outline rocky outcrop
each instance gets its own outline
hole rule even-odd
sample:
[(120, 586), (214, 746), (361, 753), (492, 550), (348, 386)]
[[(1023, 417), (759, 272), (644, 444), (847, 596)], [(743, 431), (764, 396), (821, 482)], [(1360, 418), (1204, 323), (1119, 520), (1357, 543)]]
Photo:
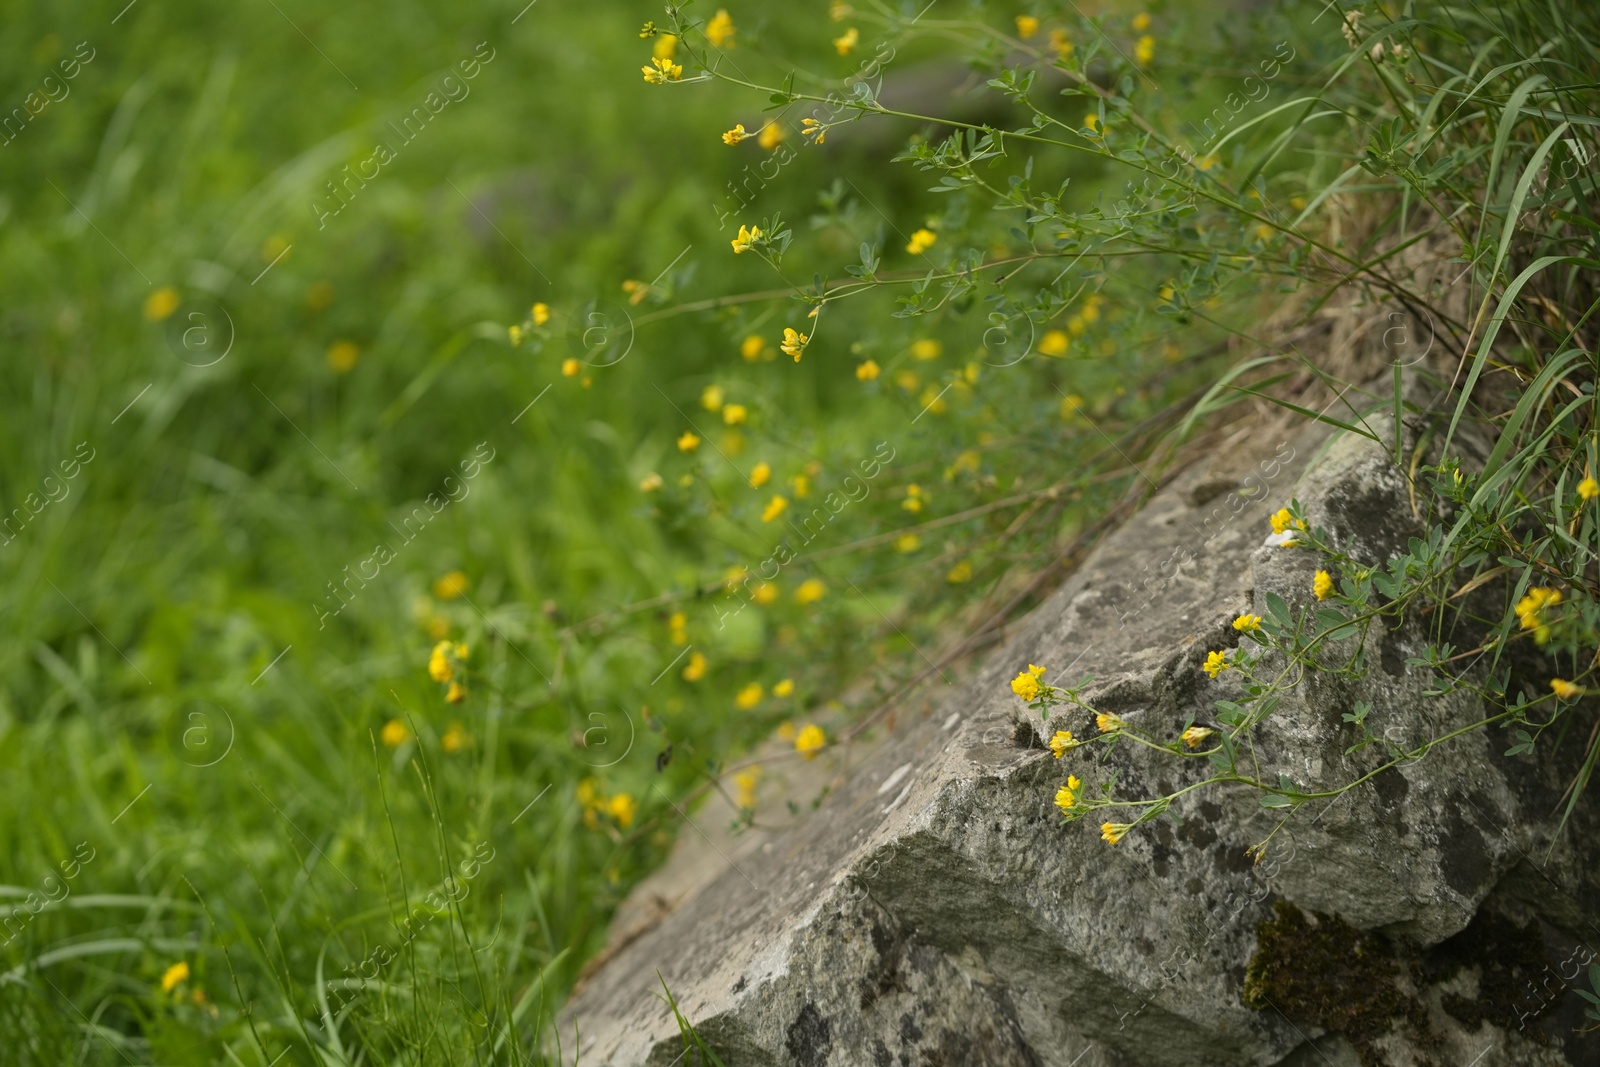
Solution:
[[(1595, 858), (1572, 844), (1595, 839), (1587, 802), (1547, 858), (1557, 802), (1574, 767), (1501, 755), (1509, 744), (1500, 730), (1470, 732), (1329, 801), (1308, 802), (1255, 863), (1246, 849), (1268, 838), (1281, 815), (1244, 790), (1213, 787), (1184, 797), (1166, 817), (1109, 846), (1087, 823), (1064, 824), (1051, 796), (1070, 771), (1093, 788), (1115, 776), (1117, 796), (1165, 794), (1198, 779), (1202, 766), (1134, 746), (1086, 746), (1057, 760), (1042, 744), (1056, 728), (1095, 735), (1081, 710), (1042, 722), (1008, 691), (1007, 681), (1029, 663), (1048, 665), (1058, 685), (1093, 674), (1085, 699), (1157, 736), (1176, 737), (1187, 721), (1211, 722), (1230, 677), (1213, 682), (1199, 669), (1208, 651), (1239, 643), (1230, 620), (1277, 593), (1295, 608), (1311, 600), (1312, 557), (1263, 544), (1271, 511), (1293, 496), (1355, 556), (1379, 565), (1421, 531), (1406, 476), (1371, 440), (1314, 427), (1184, 472), (1102, 545), (972, 678), (932, 712), (849, 754), (853, 767), (811, 764), (796, 772), (834, 776), (823, 804), (790, 827), (729, 836), (701, 811), (689, 849), (635, 895), (605, 964), (583, 984), (568, 1009), (580, 1032), (581, 1064), (689, 1064), (661, 986), (728, 1067), (969, 1064), (1080, 1067), (1311, 1064), (1572, 1064), (1600, 1062), (1600, 1041), (1576, 1034), (1582, 1002), (1557, 993), (1599, 949)], [(1367, 635), (1364, 679), (1309, 676), (1256, 731), (1255, 763), (1309, 791), (1334, 788), (1377, 769), (1391, 745), (1408, 750), (1485, 716), (1470, 689), (1439, 697), (1431, 670), (1408, 663), (1451, 622), (1431, 615)], [(1359, 701), (1372, 707), (1367, 724), (1385, 743), (1350, 752), (1356, 728), (1342, 718)], [(1393, 440), (1393, 426), (1377, 413), (1366, 419), (1380, 440)], [(795, 779), (789, 787), (802, 800), (822, 783)]]

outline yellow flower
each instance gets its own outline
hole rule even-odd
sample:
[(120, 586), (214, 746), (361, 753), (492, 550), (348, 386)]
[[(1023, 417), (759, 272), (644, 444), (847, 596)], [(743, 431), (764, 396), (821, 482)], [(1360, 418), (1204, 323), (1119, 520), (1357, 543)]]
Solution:
[(661, 34), (657, 39), (652, 51), (655, 57), (665, 60), (669, 60), (675, 57), (679, 41), (678, 37), (672, 34)]
[(1097, 113), (1090, 113), (1085, 115), (1084, 122), (1084, 127), (1092, 133), (1096, 133), (1100, 132), (1098, 116)]
[(514, 324), (508, 327), (508, 339), (513, 347), (519, 346), (524, 335), (523, 327)]
[(935, 391), (931, 383), (924, 391), (918, 402), (923, 409), (935, 415), (942, 414), (948, 407), (942, 397), (942, 391)]
[(756, 682), (752, 682), (745, 686), (736, 694), (735, 701), (737, 707), (743, 710), (748, 710), (758, 705), (764, 696), (764, 689), (762, 685)]
[(469, 581), (466, 575), (457, 569), (440, 576), (433, 584), (433, 595), (439, 599), (447, 600), (459, 597), (469, 588)]
[(874, 381), (880, 375), (880, 367), (874, 360), (869, 359), (856, 366), (855, 375), (859, 381)]
[(829, 16), (832, 21), (841, 21), (853, 13), (853, 8), (843, 0), (831, 0), (829, 7)]
[(639, 483), (639, 488), (646, 493), (658, 491), (664, 483), (662, 477), (659, 473), (651, 472), (642, 479)]
[(407, 725), (398, 719), (391, 719), (383, 727), (380, 734), (381, 741), (387, 746), (393, 748), (398, 747), (410, 739), (411, 733)]
[(448, 703), (457, 704), (464, 702), (468, 693), (463, 686), (457, 681), (451, 681), (446, 694), (446, 699)]
[(748, 227), (741, 225), (737, 235), (730, 243), (735, 254), (741, 254), (761, 239), (762, 233), (758, 226)]
[(452, 721), (441, 739), (441, 748), (448, 753), (455, 753), (470, 744), (470, 737), (460, 723)]
[(1106, 822), (1101, 827), (1103, 840), (1110, 844), (1117, 844), (1130, 828), (1130, 824), (1121, 824)]
[(1281, 534), (1290, 529), (1305, 530), (1305, 524), (1300, 520), (1293, 517), (1287, 508), (1281, 508), (1271, 516), (1272, 529), (1274, 534)]
[(802, 122), (802, 137), (814, 137), (814, 144), (819, 145), (824, 142), (827, 126), (815, 118), (804, 118)]
[(795, 362), (800, 362), (803, 352), (809, 341), (809, 336), (788, 327), (784, 327), (784, 339), (780, 347), (783, 352), (792, 356)]
[(1067, 33), (1061, 29), (1053, 29), (1049, 36), (1049, 46), (1057, 55), (1058, 59), (1063, 58), (1073, 50), (1074, 46)]
[(607, 812), (617, 823), (620, 828), (625, 829), (629, 827), (634, 819), (637, 809), (637, 803), (628, 793), (618, 793), (607, 802)]
[(1067, 394), (1063, 399), (1060, 406), (1060, 417), (1069, 421), (1075, 417), (1084, 404), (1084, 398), (1076, 394)]
[(821, 600), (826, 592), (826, 586), (819, 578), (806, 579), (796, 590), (795, 595), (796, 602), (802, 605), (809, 605)]
[(431, 678), (436, 682), (443, 683), (451, 680), (454, 672), (449, 657), (451, 643), (446, 640), (441, 640), (434, 647), (431, 652), (428, 664), (428, 671)]
[(817, 752), (826, 745), (827, 741), (824, 731), (819, 727), (813, 724), (809, 724), (798, 732), (794, 740), (795, 749), (807, 760), (814, 758)]
[(1333, 592), (1334, 582), (1327, 570), (1319, 570), (1314, 574), (1313, 585), (1313, 592), (1318, 600), (1324, 600)]
[(531, 318), (535, 326), (542, 326), (548, 323), (551, 317), (551, 312), (548, 305), (542, 302), (533, 304), (531, 310)]
[(1096, 727), (1103, 733), (1109, 733), (1118, 731), (1124, 728), (1126, 724), (1120, 717), (1112, 713), (1100, 713), (1096, 715)]
[(855, 49), (859, 42), (860, 36), (858, 29), (850, 26), (843, 35), (833, 40), (834, 47), (840, 56), (848, 55)]
[(1149, 64), (1153, 59), (1155, 48), (1155, 41), (1152, 36), (1144, 35), (1137, 39), (1134, 51), (1134, 60), (1141, 66)]
[(747, 409), (744, 405), (736, 404), (727, 404), (723, 409), (722, 414), (726, 425), (737, 425), (745, 423), (747, 419)]
[(912, 357), (920, 361), (926, 361), (938, 358), (942, 353), (942, 343), (935, 339), (923, 338), (913, 342), (910, 347)]
[(160, 982), (163, 993), (169, 993), (179, 984), (189, 979), (191, 971), (186, 961), (180, 961), (168, 967), (163, 974)]
[(785, 678), (774, 685), (772, 692), (775, 697), (781, 698), (785, 698), (791, 695), (795, 689), (795, 685), (792, 679)]
[(1190, 726), (1184, 730), (1181, 736), (1184, 743), (1191, 749), (1196, 748), (1215, 732), (1211, 729), (1198, 726)]
[(700, 399), (700, 403), (705, 410), (713, 412), (720, 410), (724, 402), (724, 391), (722, 387), (714, 384), (704, 387)]
[(763, 510), (762, 519), (763, 523), (770, 523), (779, 517), (789, 505), (787, 499), (780, 495), (774, 495)]
[(569, 357), (562, 362), (561, 367), (561, 373), (566, 377), (575, 377), (581, 372), (582, 366), (580, 360), (574, 357)]
[(753, 767), (734, 775), (734, 781), (736, 788), (736, 803), (738, 807), (745, 809), (753, 809), (755, 803), (756, 791), (760, 775), (760, 767)]
[(179, 306), (180, 300), (178, 291), (172, 287), (162, 287), (151, 293), (144, 304), (144, 316), (149, 321), (161, 321), (171, 316)]
[(770, 465), (764, 461), (759, 463), (752, 469), (749, 479), (749, 485), (753, 488), (759, 488), (767, 484), (770, 479), (771, 473)]
[(730, 146), (735, 145), (753, 135), (746, 131), (742, 124), (736, 124), (735, 127), (721, 134), (723, 143)]
[(782, 126), (775, 121), (765, 123), (758, 135), (758, 146), (768, 151), (773, 151), (784, 141), (784, 132)]
[(1131, 24), (1132, 28), (1135, 32), (1142, 33), (1150, 27), (1151, 23), (1151, 17), (1146, 13), (1141, 12), (1133, 18)]
[(325, 281), (318, 281), (308, 288), (305, 298), (308, 308), (314, 311), (321, 311), (330, 306), (334, 298), (334, 290), (331, 284)]
[(804, 499), (809, 495), (809, 480), (806, 475), (796, 475), (791, 478), (790, 481), (795, 498)]
[(960, 584), (969, 581), (973, 574), (972, 562), (964, 560), (952, 567), (946, 576), (946, 581), (951, 584)]
[(1549, 639), (1550, 631), (1542, 613), (1545, 608), (1559, 605), (1562, 601), (1562, 594), (1553, 588), (1532, 588), (1517, 604), (1514, 609), (1519, 619), (1520, 628), (1524, 630), (1534, 630), (1536, 643), (1543, 644)]
[(1226, 658), (1226, 651), (1210, 651), (1202, 668), (1213, 680), (1223, 671), (1231, 667)]
[(1586, 502), (1591, 500), (1600, 495), (1600, 482), (1592, 477), (1585, 477), (1578, 485), (1576, 490), (1580, 498)]
[(785, 721), (779, 725), (776, 731), (776, 735), (780, 740), (789, 741), (793, 741), (797, 732), (795, 725), (790, 721)]
[(1233, 628), (1238, 631), (1260, 631), (1261, 616), (1247, 613), (1235, 619), (1232, 624)]
[(681, 79), (682, 66), (674, 63), (668, 58), (652, 57), (653, 70), (651, 66), (641, 67), (645, 79), (650, 84), (663, 84), (668, 81), (676, 81)]
[(677, 440), (677, 446), (680, 451), (686, 453), (695, 451), (701, 443), (701, 437), (690, 431), (685, 431)]
[[(1068, 782), (1059, 788), (1054, 799), (1057, 806), (1064, 812), (1075, 806), (1081, 787), (1081, 781), (1075, 776), (1069, 776)], [(1055, 748), (1055, 741), (1052, 739), (1051, 746)], [(1058, 733), (1056, 738), (1060, 738), (1062, 734)], [(1069, 740), (1071, 734), (1066, 734)], [(1061, 753), (1057, 753), (1058, 758)]]
[(1056, 731), (1047, 745), (1057, 759), (1062, 758), (1065, 752), (1070, 750), (1076, 746), (1072, 733), (1066, 730)]
[(779, 598), (779, 590), (776, 584), (771, 582), (763, 582), (753, 590), (752, 597), (757, 604), (764, 606), (774, 603)]
[(1035, 678), (1042, 678), (1045, 673), (1047, 673), (1047, 668), (1030, 664), (1029, 663), (1028, 670)]
[(707, 669), (706, 656), (697, 651), (691, 653), (687, 664), (680, 675), (687, 681), (697, 682), (705, 676)]
[(921, 254), (936, 243), (938, 235), (932, 230), (925, 228), (919, 228), (912, 235), (906, 247), (907, 252), (916, 255)]
[(719, 9), (713, 17), (706, 23), (705, 30), (706, 36), (711, 45), (716, 48), (733, 47), (731, 40), (737, 32), (732, 20), (726, 10)]
[(329, 367), (338, 374), (347, 373), (355, 367), (360, 355), (360, 348), (352, 342), (345, 340), (334, 342), (326, 351), (326, 360)]
[(906, 499), (902, 501), (902, 508), (913, 513), (921, 512), (924, 503), (922, 490), (918, 484), (912, 483), (906, 487)]
[(1576, 684), (1559, 678), (1552, 678), (1549, 683), (1550, 687), (1556, 696), (1562, 699), (1574, 699), (1584, 694), (1585, 688)]
[(1012, 691), (1026, 702), (1032, 702), (1037, 698), (1042, 688), (1036, 675), (1025, 671), (1018, 674), (1010, 683)]
[(907, 533), (898, 537), (894, 542), (895, 549), (902, 553), (910, 553), (918, 550), (922, 543), (919, 537), (913, 533)]
[(1015, 18), (1015, 23), (1020, 37), (1025, 40), (1030, 38), (1036, 34), (1040, 26), (1040, 20), (1036, 17), (1029, 15), (1020, 15)]
[(1050, 330), (1045, 333), (1038, 344), (1038, 351), (1043, 355), (1053, 357), (1061, 357), (1067, 354), (1070, 343), (1068, 335), (1062, 330)]
[(684, 612), (678, 611), (673, 613), (668, 622), (671, 641), (675, 644), (685, 644), (687, 640), (687, 618)]

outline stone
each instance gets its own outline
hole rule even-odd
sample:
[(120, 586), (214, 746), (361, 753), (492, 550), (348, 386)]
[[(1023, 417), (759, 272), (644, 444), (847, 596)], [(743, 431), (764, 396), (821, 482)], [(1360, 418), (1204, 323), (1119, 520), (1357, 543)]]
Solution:
[[(1353, 557), (1377, 567), (1423, 532), (1407, 479), (1381, 444), (1315, 424), (1277, 438), (1262, 431), (1215, 463), (1184, 470), (1113, 534), (967, 679), (929, 710), (849, 752), (849, 768), (791, 763), (796, 801), (827, 789), (824, 801), (792, 826), (733, 836), (702, 809), (680, 855), (634, 894), (646, 900), (569, 1004), (564, 1034), (577, 1027), (582, 1064), (690, 1064), (662, 989), (728, 1067), (820, 1067), (967, 1064), (1043, 1067), (1190, 1067), (1198, 1065), (1594, 1063), (1573, 999), (1532, 998), (1540, 975), (1571, 972), (1600, 937), (1589, 919), (1600, 899), (1594, 856), (1572, 844), (1595, 838), (1586, 806), (1559, 839), (1550, 814), (1577, 765), (1504, 758), (1505, 735), (1494, 729), (1423, 747), (1486, 714), (1471, 689), (1432, 696), (1433, 672), (1408, 662), (1445, 631), (1447, 618), (1379, 620), (1361, 641), (1365, 677), (1308, 676), (1257, 729), (1254, 757), (1265, 775), (1316, 793), (1371, 774), (1359, 788), (1309, 804), (1282, 828), (1254, 791), (1219, 786), (1184, 795), (1169, 814), (1109, 846), (1088, 822), (1065, 823), (1051, 798), (1070, 772), (1094, 791), (1114, 776), (1117, 797), (1151, 797), (1199, 782), (1210, 765), (1128, 743), (1085, 746), (1056, 760), (1044, 743), (1058, 729), (1096, 736), (1088, 714), (1057, 708), (1045, 723), (1009, 691), (1008, 680), (1034, 662), (1059, 686), (1093, 674), (1082, 698), (1157, 737), (1175, 739), (1188, 721), (1216, 725), (1215, 700), (1236, 691), (1227, 671), (1214, 682), (1199, 669), (1209, 651), (1239, 644), (1231, 620), (1278, 594), (1296, 611), (1311, 602), (1312, 555), (1265, 544), (1269, 515), (1291, 497)], [(1350, 992), (1331, 945), (1376, 955), (1364, 1028), (1325, 1010)], [(1382, 743), (1347, 753), (1357, 729), (1341, 717), (1361, 700)], [(1473, 947), (1494, 932), (1518, 951), (1491, 957)], [(1376, 412), (1364, 417), (1378, 441), (1393, 441), (1393, 421)], [(1407, 457), (1425, 429), (1419, 415), (1401, 427)], [(1464, 621), (1447, 637), (1462, 649), (1478, 637)], [(1421, 755), (1380, 771), (1399, 749)]]

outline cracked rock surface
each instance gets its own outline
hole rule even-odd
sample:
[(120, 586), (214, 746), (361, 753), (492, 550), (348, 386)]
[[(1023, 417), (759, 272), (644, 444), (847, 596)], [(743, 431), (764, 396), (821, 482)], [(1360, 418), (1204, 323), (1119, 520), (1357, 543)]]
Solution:
[[(1045, 1067), (1175, 1067), (1179, 1065), (1570, 1064), (1600, 1062), (1600, 1044), (1584, 1044), (1576, 998), (1529, 994), (1540, 965), (1563, 976), (1600, 937), (1589, 921), (1600, 901), (1594, 856), (1573, 848), (1595, 831), (1585, 805), (1546, 861), (1557, 803), (1573, 768), (1506, 757), (1503, 731), (1478, 731), (1379, 774), (1335, 800), (1308, 803), (1255, 864), (1245, 850), (1269, 834), (1280, 816), (1240, 789), (1202, 789), (1112, 847), (1086, 821), (1065, 825), (1051, 798), (1070, 772), (1094, 789), (1116, 771), (1118, 797), (1182, 789), (1209, 766), (1129, 745), (1084, 747), (1057, 761), (1042, 743), (1056, 728), (1096, 736), (1084, 712), (1056, 710), (1045, 724), (1009, 692), (1008, 680), (1030, 663), (1047, 665), (1056, 685), (1094, 675), (1084, 698), (1155, 736), (1175, 739), (1187, 721), (1214, 722), (1214, 700), (1237, 692), (1199, 670), (1207, 652), (1239, 643), (1230, 621), (1276, 592), (1297, 610), (1311, 600), (1312, 555), (1264, 545), (1269, 515), (1292, 496), (1355, 557), (1379, 565), (1421, 531), (1404, 473), (1371, 441), (1314, 427), (1190, 469), (1157, 493), (931, 713), (847, 754), (852, 764), (792, 764), (790, 797), (806, 801), (832, 776), (824, 803), (789, 827), (728, 835), (726, 811), (699, 812), (670, 865), (639, 888), (618, 917), (606, 962), (578, 988), (562, 1030), (580, 1032), (580, 1064), (691, 1064), (660, 994), (663, 979), (685, 1015), (729, 1067), (1032, 1065)], [(1355, 736), (1341, 715), (1365, 700), (1372, 731), (1405, 750), (1486, 715), (1471, 692), (1432, 697), (1430, 671), (1407, 663), (1430, 638), (1423, 619), (1372, 629), (1363, 648), (1370, 672), (1357, 682), (1312, 675), (1257, 731), (1256, 757), (1267, 775), (1286, 774), (1304, 790), (1332, 789), (1377, 769), (1388, 757), (1376, 745), (1347, 755)], [(1257, 1008), (1244, 1003), (1245, 974), (1281, 904), (1308, 918), (1297, 926), (1377, 947), (1377, 1036), (1325, 1012), (1304, 991), (1339, 974), (1340, 960), (1319, 960), (1310, 939), (1287, 954), (1294, 980), (1266, 988)], [(1369, 417), (1379, 439), (1392, 439), (1393, 424)]]

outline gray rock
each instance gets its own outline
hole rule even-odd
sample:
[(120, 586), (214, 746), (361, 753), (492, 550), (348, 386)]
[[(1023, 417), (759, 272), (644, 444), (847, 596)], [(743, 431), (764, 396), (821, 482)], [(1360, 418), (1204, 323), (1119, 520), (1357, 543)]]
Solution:
[[(1031, 662), (1048, 665), (1056, 685), (1094, 674), (1084, 698), (1158, 738), (1175, 739), (1187, 721), (1214, 722), (1214, 701), (1236, 690), (1228, 672), (1214, 682), (1199, 669), (1208, 651), (1238, 644), (1231, 620), (1277, 592), (1296, 610), (1312, 601), (1310, 553), (1264, 546), (1270, 513), (1293, 496), (1355, 556), (1378, 566), (1421, 531), (1404, 474), (1371, 441), (1314, 427), (1181, 475), (1111, 537), (937, 710), (850, 752), (821, 806), (792, 827), (731, 837), (704, 811), (695, 824), (705, 836), (635, 894), (660, 902), (648, 919), (632, 923), (568, 1007), (582, 1035), (579, 1062), (622, 1065), (690, 1063), (660, 995), (663, 980), (685, 1015), (729, 1067), (962, 1064), (1110, 1067), (1355, 1064), (1359, 1043), (1319, 1029), (1313, 1009), (1293, 1002), (1249, 1008), (1240, 997), (1260, 931), (1279, 899), (1377, 936), (1396, 953), (1396, 997), (1415, 1006), (1412, 1019), (1366, 1043), (1372, 1063), (1587, 1063), (1570, 1034), (1570, 1006), (1521, 1026), (1460, 1019), (1497, 963), (1471, 953), (1469, 923), (1486, 907), (1541, 925), (1551, 946), (1597, 945), (1595, 867), (1569, 845), (1595, 829), (1585, 815), (1546, 864), (1552, 810), (1572, 768), (1504, 758), (1500, 731), (1475, 732), (1375, 776), (1339, 798), (1308, 803), (1255, 863), (1245, 850), (1268, 837), (1280, 815), (1237, 786), (1187, 793), (1170, 814), (1108, 846), (1087, 822), (1065, 824), (1051, 798), (1070, 771), (1091, 791), (1115, 774), (1117, 797), (1155, 796), (1200, 781), (1210, 765), (1130, 744), (1084, 746), (1059, 761), (1041, 746), (1056, 728), (1096, 736), (1087, 714), (1057, 710), (1046, 724), (1009, 692), (1008, 680)], [(1389, 758), (1379, 745), (1346, 754), (1356, 735), (1341, 715), (1365, 700), (1372, 730), (1407, 751), (1486, 714), (1471, 691), (1433, 697), (1431, 672), (1407, 665), (1442, 620), (1409, 619), (1391, 631), (1375, 625), (1361, 650), (1371, 671), (1353, 682), (1314, 673), (1257, 730), (1254, 756), (1264, 776), (1288, 775), (1303, 790), (1329, 790), (1373, 771)], [(790, 786), (809, 794), (827, 765), (820, 760)], [(1368, 416), (1380, 440), (1394, 433), (1384, 416)], [(1306, 968), (1338, 970), (1306, 953)]]

